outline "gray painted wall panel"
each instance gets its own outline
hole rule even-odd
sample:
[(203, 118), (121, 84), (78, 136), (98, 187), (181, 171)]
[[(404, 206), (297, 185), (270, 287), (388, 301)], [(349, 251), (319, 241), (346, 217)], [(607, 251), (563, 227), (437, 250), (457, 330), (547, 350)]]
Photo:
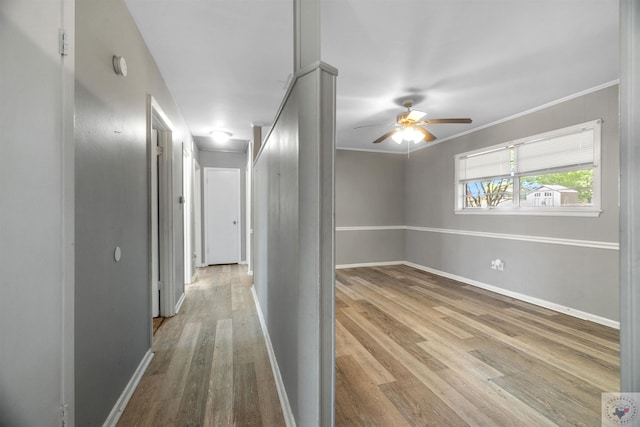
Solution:
[[(241, 187), (240, 191), (241, 205), (240, 221), (241, 227), (241, 260), (246, 262), (246, 170), (247, 160), (246, 153), (217, 152), (207, 151), (199, 151), (199, 163), (202, 168), (208, 167), (227, 168), (236, 168), (240, 169), (241, 183)], [(205, 221), (204, 202), (204, 193), (202, 195), (202, 220), (203, 218), (202, 237), (203, 246), (201, 254), (204, 254), (204, 228), (206, 225)], [(204, 181), (201, 188), (204, 192)], [(204, 172), (201, 177), (204, 179)]]
[[(341, 150), (337, 150), (335, 165), (336, 193), (335, 199), (336, 209), (336, 227), (373, 226), (396, 226), (405, 224), (404, 200), (406, 155)], [(336, 265), (375, 262), (387, 262), (404, 260), (404, 234), (402, 230), (351, 231), (337, 230), (336, 235)]]
[[(0, 164), (0, 426), (60, 426), (60, 404), (65, 401), (73, 409), (73, 369), (66, 363), (72, 360), (73, 340), (72, 336), (73, 310), (64, 308), (73, 297), (73, 111), (73, 47), (63, 59), (58, 52), (58, 28), (73, 28), (74, 4), (62, 1), (6, 0), (0, 7), (0, 50), (3, 58), (0, 62), (0, 142), (2, 149)], [(72, 414), (66, 421), (73, 422)]]
[[(78, 3), (76, 14), (76, 33), (77, 49), (76, 74), (76, 340), (75, 356), (77, 409), (76, 425), (99, 425), (103, 423), (151, 345), (148, 229), (149, 224), (146, 121), (147, 94), (152, 94), (174, 127), (172, 155), (174, 160), (173, 181), (174, 243), (176, 297), (184, 291), (182, 205), (178, 203), (178, 196), (182, 195), (182, 141), (191, 142), (189, 134), (167, 88), (123, 1), (104, 2), (88, 0)], [(111, 58), (114, 54), (125, 56), (128, 66), (128, 77), (117, 76), (112, 69)], [(122, 248), (122, 260), (116, 263), (112, 255), (116, 246)]]
[(298, 242), (298, 164), (297, 155), (298, 133), (296, 96), (294, 92), (279, 117), (254, 166), (256, 191), (255, 216), (255, 240), (257, 249), (254, 272), (254, 283), (273, 347), (293, 413), (298, 413), (299, 386), (298, 382), (299, 362), (297, 358), (299, 345), (298, 340), (299, 257)]
[(254, 165), (255, 201), (254, 205), (256, 257), (254, 268), (254, 283), (292, 411), (298, 425), (328, 425), (333, 408), (333, 186), (334, 114), (335, 77), (321, 78), (322, 71), (316, 69), (296, 80)]
[(336, 231), (336, 265), (355, 264), (361, 263), (401, 261), (405, 260), (404, 252), (405, 246), (405, 230), (398, 229), (396, 230), (366, 230), (348, 231), (340, 230)]
[[(618, 275), (617, 271), (618, 253), (612, 250), (496, 239), (406, 230), (406, 244), (411, 253), (408, 257), (414, 263), (504, 289), (617, 321), (618, 317)], [(490, 269), (490, 260), (501, 258), (505, 263), (504, 272)]]
[(365, 152), (342, 150), (336, 150), (336, 226), (361, 226), (404, 225), (404, 205), (405, 165), (406, 155)]

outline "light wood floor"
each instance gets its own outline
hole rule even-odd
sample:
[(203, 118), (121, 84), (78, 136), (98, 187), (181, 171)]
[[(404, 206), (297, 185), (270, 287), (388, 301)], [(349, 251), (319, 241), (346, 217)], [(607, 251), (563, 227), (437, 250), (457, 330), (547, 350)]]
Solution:
[(336, 278), (336, 426), (548, 426), (601, 426), (601, 391), (619, 391), (619, 338), (616, 330), (554, 312), (404, 266), (338, 269)]
[(178, 315), (164, 320), (154, 337), (154, 357), (119, 421), (119, 426), (284, 426), (284, 421), (263, 337), (250, 290), (251, 280), (243, 265), (206, 267), (199, 272), (199, 281), (187, 286), (185, 301)]

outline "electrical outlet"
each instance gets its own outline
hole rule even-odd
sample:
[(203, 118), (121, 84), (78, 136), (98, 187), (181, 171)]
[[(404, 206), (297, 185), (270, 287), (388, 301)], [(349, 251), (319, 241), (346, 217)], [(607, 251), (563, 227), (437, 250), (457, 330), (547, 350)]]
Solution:
[(494, 259), (496, 260), (491, 260), (491, 269), (493, 269), (498, 271), (502, 271), (504, 270), (505, 262), (500, 259)]

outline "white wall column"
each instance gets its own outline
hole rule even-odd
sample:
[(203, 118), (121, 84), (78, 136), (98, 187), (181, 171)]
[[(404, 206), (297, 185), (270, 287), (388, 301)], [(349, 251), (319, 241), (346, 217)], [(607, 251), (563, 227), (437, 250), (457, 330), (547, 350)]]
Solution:
[(620, 303), (621, 325), (620, 335), (621, 347), (621, 392), (640, 392), (640, 326), (640, 168), (640, 123), (637, 119), (640, 114), (640, 2), (633, 0), (620, 0), (620, 56), (621, 60), (620, 75), (620, 155), (621, 159), (620, 200), (620, 225), (621, 229), (620, 252)]
[(312, 64), (321, 60), (321, 46), (320, 11), (320, 0), (294, 0), (294, 73), (298, 73), (302, 69)]

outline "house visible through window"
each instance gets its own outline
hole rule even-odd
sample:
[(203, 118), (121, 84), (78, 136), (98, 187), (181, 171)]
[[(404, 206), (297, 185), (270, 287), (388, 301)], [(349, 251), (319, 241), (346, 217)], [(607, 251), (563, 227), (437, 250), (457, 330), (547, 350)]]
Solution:
[(600, 210), (600, 196), (599, 191), (600, 171), (599, 167), (601, 120), (585, 123), (525, 138), (499, 145), (456, 155), (456, 213), (499, 213), (597, 215)]

